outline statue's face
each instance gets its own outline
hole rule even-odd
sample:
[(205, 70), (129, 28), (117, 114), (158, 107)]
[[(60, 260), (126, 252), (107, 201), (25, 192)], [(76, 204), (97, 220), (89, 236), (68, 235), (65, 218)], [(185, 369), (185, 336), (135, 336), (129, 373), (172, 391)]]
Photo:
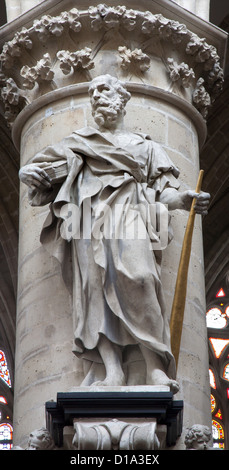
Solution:
[(197, 450), (205, 450), (209, 447), (208, 446), (204, 438), (205, 437), (199, 437), (193, 444), (193, 448)]
[(89, 88), (89, 94), (91, 102), (92, 109), (92, 113), (96, 123), (101, 127), (110, 128), (115, 127), (120, 116), (123, 112), (124, 108), (123, 102), (120, 95), (117, 90), (113, 87), (112, 83), (105, 79), (101, 78), (94, 81), (93, 85)]
[(41, 441), (36, 439), (37, 438), (31, 438), (29, 441), (28, 451), (29, 450), (39, 450), (41, 447)]

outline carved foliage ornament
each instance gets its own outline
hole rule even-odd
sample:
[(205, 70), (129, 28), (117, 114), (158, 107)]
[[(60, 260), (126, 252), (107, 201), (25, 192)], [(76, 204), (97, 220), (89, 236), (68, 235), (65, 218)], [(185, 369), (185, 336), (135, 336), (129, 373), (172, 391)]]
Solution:
[[(201, 84), (201, 93), (204, 87), (212, 102), (222, 89), (223, 79), (223, 72), (220, 66), (220, 60), (215, 47), (207, 44), (206, 40), (189, 31), (185, 25), (173, 20), (165, 18), (160, 14), (153, 14), (148, 11), (144, 12), (127, 8), (123, 5), (112, 7), (102, 3), (80, 12), (75, 8), (61, 13), (57, 16), (44, 15), (41, 19), (36, 19), (30, 28), (24, 28), (15, 34), (13, 39), (4, 44), (0, 58), (1, 87), (3, 85), (2, 98), (9, 111), (11, 107), (11, 123), (26, 101), (20, 99), (16, 105), (16, 97), (12, 102), (12, 93), (7, 91), (11, 85), (6, 81), (10, 78), (14, 79), (19, 95), (23, 97), (23, 92), (20, 87), (24, 87), (28, 90), (32, 90), (37, 82), (38, 86), (43, 82), (52, 85), (55, 78), (54, 63), (59, 59), (61, 71), (66, 75), (72, 71), (85, 71), (87, 79), (91, 79), (87, 72), (94, 66), (88, 46), (81, 50), (63, 50), (55, 51), (54, 57), (46, 53), (34, 64), (33, 49), (39, 40), (44, 46), (52, 38), (59, 38), (63, 35), (69, 34), (72, 42), (78, 41), (77, 37), (83, 29), (86, 20), (93, 31), (109, 31), (114, 32), (119, 29), (123, 31), (131, 31), (138, 30), (146, 39), (148, 43), (153, 43), (155, 39), (176, 45), (180, 44), (187, 55), (191, 57), (196, 66), (201, 65), (204, 83)], [(121, 67), (126, 70), (133, 65), (143, 73), (150, 68), (150, 58), (140, 48), (131, 50), (124, 46), (118, 50), (121, 60)], [(175, 81), (184, 87), (189, 86), (190, 82), (194, 77), (194, 71), (184, 63), (180, 64), (169, 62), (168, 67), (171, 80)], [(199, 92), (199, 84), (197, 83), (193, 103), (201, 113), (203, 109), (197, 102), (196, 96)], [(21, 70), (22, 83), (16, 75), (18, 61), (22, 65)], [(201, 114), (206, 115), (205, 111)]]
[(86, 47), (85, 48), (79, 51), (73, 52), (72, 53), (67, 50), (62, 50), (58, 52), (57, 53), (57, 58), (59, 59), (60, 63), (60, 67), (62, 71), (65, 75), (69, 74), (71, 71), (73, 67), (74, 70), (81, 69), (86, 69), (88, 70), (93, 68), (94, 64), (90, 57), (92, 51), (90, 48)]
[(191, 80), (195, 78), (195, 74), (192, 68), (189, 68), (189, 66), (183, 62), (180, 65), (171, 58), (168, 58), (167, 63), (169, 71), (170, 78), (173, 82), (177, 82), (181, 84), (184, 88), (188, 88), (190, 85)]
[(129, 69), (132, 65), (136, 70), (136, 68), (143, 72), (147, 71), (150, 67), (150, 59), (148, 55), (144, 53), (143, 53), (141, 49), (135, 49), (132, 51), (125, 46), (120, 46), (118, 49), (120, 56), (122, 60), (121, 67), (125, 70)]
[(20, 73), (23, 78), (25, 78), (24, 83), (23, 81), (23, 86), (28, 89), (32, 89), (35, 85), (36, 81), (42, 80), (49, 81), (53, 80), (54, 74), (54, 73), (51, 69), (51, 58), (50, 56), (47, 52), (40, 61), (38, 61), (36, 66), (30, 68), (27, 65), (22, 68)]

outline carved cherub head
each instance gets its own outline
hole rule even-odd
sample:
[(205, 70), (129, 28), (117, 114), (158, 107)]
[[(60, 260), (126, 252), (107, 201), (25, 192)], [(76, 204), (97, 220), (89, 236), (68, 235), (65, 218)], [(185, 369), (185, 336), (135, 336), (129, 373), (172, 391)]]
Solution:
[(187, 432), (185, 436), (185, 441), (186, 449), (199, 450), (205, 450), (209, 448), (209, 442), (211, 438), (211, 433), (210, 429), (206, 426), (198, 424), (196, 424), (187, 430)]
[(120, 120), (122, 119), (125, 114), (125, 107), (127, 102), (131, 97), (130, 93), (126, 90), (125, 85), (116, 78), (108, 74), (97, 77), (93, 79), (89, 87), (89, 93), (92, 109), (92, 114), (96, 123), (97, 123), (99, 127), (111, 128), (115, 128)]

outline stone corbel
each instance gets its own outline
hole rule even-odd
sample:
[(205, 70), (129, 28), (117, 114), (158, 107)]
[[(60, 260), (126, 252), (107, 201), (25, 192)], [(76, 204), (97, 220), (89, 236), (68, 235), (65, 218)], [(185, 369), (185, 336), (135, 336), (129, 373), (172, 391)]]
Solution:
[[(139, 419), (131, 420), (126, 420), (112, 419), (110, 420), (97, 420), (93, 421), (89, 420), (74, 421), (74, 436), (72, 442), (73, 448), (77, 450), (148, 450), (159, 449), (161, 446), (157, 434), (157, 423), (155, 418), (149, 421)], [(166, 435), (166, 427), (164, 427), (164, 439)]]

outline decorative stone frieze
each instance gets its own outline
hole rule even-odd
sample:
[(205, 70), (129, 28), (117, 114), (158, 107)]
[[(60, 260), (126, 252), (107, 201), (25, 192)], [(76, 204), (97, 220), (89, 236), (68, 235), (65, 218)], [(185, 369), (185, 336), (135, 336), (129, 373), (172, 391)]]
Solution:
[[(111, 42), (116, 44), (111, 53), (110, 62), (118, 77), (128, 81), (143, 80), (139, 73), (144, 74), (144, 81), (159, 86), (158, 82), (165, 81), (165, 88), (170, 89), (170, 84), (175, 82), (180, 87), (172, 87), (172, 93), (177, 94), (193, 104), (205, 118), (208, 108), (222, 89), (223, 73), (216, 48), (188, 29), (186, 25), (172, 19), (166, 18), (161, 14), (154, 14), (148, 11), (129, 9), (125, 5), (111, 6), (100, 4), (81, 11), (74, 8), (54, 16), (47, 14), (34, 21), (30, 28), (23, 27), (12, 39), (4, 44), (0, 57), (2, 90), (1, 95), (6, 107), (6, 117), (11, 126), (16, 116), (26, 105), (47, 92), (72, 84), (90, 81), (97, 73), (97, 66), (101, 62)], [(196, 96), (199, 92), (199, 78), (201, 78), (201, 87), (205, 88), (208, 98), (203, 105)], [(163, 80), (154, 78), (154, 69), (160, 60), (159, 70)], [(12, 86), (16, 95), (24, 98), (12, 99)], [(190, 93), (181, 92), (185, 88), (190, 88)], [(23, 92), (26, 88), (26, 100)], [(69, 77), (66, 83), (64, 76)], [(88, 73), (93, 69), (95, 73)]]

